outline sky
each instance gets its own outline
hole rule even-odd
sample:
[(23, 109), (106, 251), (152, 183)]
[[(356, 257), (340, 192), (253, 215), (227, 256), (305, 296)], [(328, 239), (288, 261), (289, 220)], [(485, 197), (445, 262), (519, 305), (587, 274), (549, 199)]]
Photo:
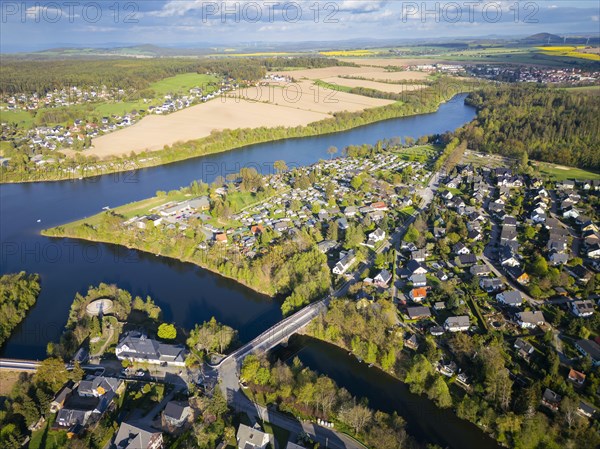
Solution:
[(0, 51), (7, 52), (42, 50), (59, 46), (121, 46), (147, 43), (162, 46), (192, 46), (204, 43), (219, 45), (250, 44), (258, 42), (276, 42), (332, 41), (364, 38), (399, 39), (474, 37), (495, 35), (524, 36), (542, 32), (557, 34), (579, 33), (592, 35), (600, 33), (600, 0), (486, 1), (460, 1), (342, 0), (325, 1), (315, 0), (176, 0), (104, 1), (21, 1), (1, 0)]

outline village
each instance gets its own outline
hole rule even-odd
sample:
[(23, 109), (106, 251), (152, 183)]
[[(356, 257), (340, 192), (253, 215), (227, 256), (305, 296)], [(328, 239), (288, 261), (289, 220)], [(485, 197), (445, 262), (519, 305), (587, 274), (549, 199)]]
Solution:
[[(600, 270), (600, 234), (597, 202), (599, 181), (552, 181), (521, 172), (517, 167), (483, 167), (465, 162), (434, 178), (431, 165), (441, 153), (436, 145), (398, 146), (388, 142), (384, 145), (345, 148), (343, 158), (332, 158), (338, 149), (327, 150), (331, 158), (306, 167), (289, 169), (283, 161), (274, 162), (274, 174), (263, 176), (250, 168), (214, 181), (210, 186), (199, 182), (187, 189), (157, 196), (161, 203), (148, 208), (147, 213), (128, 216), (114, 210), (123, 231), (150, 238), (153, 234), (196, 235), (197, 251), (218, 251), (250, 260), (268, 253), (274, 242), (308, 231), (320, 252), (326, 255), (333, 287), (352, 281), (346, 295), (361, 310), (377, 306), (377, 298), (390, 298), (394, 305), (406, 355), (436, 351), (435, 370), (470, 395), (477, 389), (476, 375), (456, 350), (456, 336), (497, 335), (509, 357), (506, 374), (518, 385), (527, 386), (550, 371), (558, 381), (544, 382), (537, 404), (551, 413), (557, 413), (565, 396), (576, 403), (576, 412), (585, 419), (597, 416), (597, 385), (594, 372), (600, 364), (600, 342), (590, 337), (597, 327), (599, 294), (595, 278)], [(176, 438), (206, 411), (195, 391), (211, 388), (202, 375), (204, 370), (189, 363), (190, 351), (185, 345), (167, 343), (138, 326), (135, 330), (116, 327), (119, 336), (112, 337), (117, 365), (112, 356), (78, 350), (71, 362), (98, 369), (78, 383), (68, 382), (57, 394), (51, 405), (56, 417), (52, 428), (74, 436), (100, 422), (105, 414), (128, 403), (141, 404), (142, 397), (154, 398), (120, 422), (110, 447), (155, 449)], [(273, 436), (265, 428), (239, 422), (236, 429), (239, 449), (273, 447)], [(87, 313), (110, 315), (114, 304), (103, 299), (87, 304)], [(301, 448), (301, 439), (289, 442), (287, 448)], [(424, 200), (433, 185), (430, 203)]]
[[(8, 121), (2, 121), (2, 137), (11, 141), (14, 147), (27, 146), (32, 161), (38, 167), (54, 163), (57, 157), (51, 155), (53, 151), (67, 149), (82, 150), (92, 145), (92, 139), (135, 124), (148, 114), (165, 115), (187, 108), (196, 104), (207, 102), (229, 91), (236, 89), (237, 85), (233, 80), (224, 80), (219, 84), (192, 87), (187, 94), (167, 94), (158, 99), (142, 98), (145, 108), (133, 109), (123, 114), (114, 113), (101, 117), (78, 118), (68, 123), (45, 126), (34, 126), (27, 129)], [(32, 110), (71, 106), (88, 103), (92, 104), (109, 103), (115, 107), (111, 108), (117, 110), (119, 103), (128, 104), (121, 101), (127, 93), (122, 89), (109, 90), (104, 86), (99, 89), (85, 89), (75, 86), (68, 90), (49, 92), (43, 102), (36, 93), (30, 98), (24, 95), (11, 96), (5, 99), (7, 111), (14, 111), (19, 109)], [(0, 159), (0, 166), (5, 166), (10, 162), (10, 157)]]

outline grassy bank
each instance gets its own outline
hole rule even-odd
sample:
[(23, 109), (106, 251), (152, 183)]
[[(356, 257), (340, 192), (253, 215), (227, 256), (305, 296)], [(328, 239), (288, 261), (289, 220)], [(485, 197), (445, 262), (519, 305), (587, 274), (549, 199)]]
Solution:
[(308, 137), (344, 131), (376, 122), (396, 118), (435, 112), (443, 102), (448, 101), (458, 93), (470, 91), (478, 87), (477, 83), (458, 82), (441, 80), (427, 89), (406, 93), (403, 100), (390, 105), (352, 113), (345, 112), (337, 113), (334, 117), (309, 124), (308, 126), (224, 130), (202, 139), (176, 144), (158, 151), (136, 154), (126, 158), (117, 158), (104, 161), (86, 160), (84, 152), (78, 160), (65, 160), (56, 164), (47, 164), (44, 169), (26, 167), (22, 169), (0, 169), (0, 183), (21, 182), (52, 181), (83, 178), (167, 164), (201, 156), (223, 152), (250, 145), (292, 138)]

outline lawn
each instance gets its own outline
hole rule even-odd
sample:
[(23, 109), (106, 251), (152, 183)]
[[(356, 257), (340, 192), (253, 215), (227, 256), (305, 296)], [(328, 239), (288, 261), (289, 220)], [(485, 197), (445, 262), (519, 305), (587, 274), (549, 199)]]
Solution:
[(3, 110), (0, 112), (1, 122), (16, 123), (20, 126), (29, 128), (33, 125), (34, 119), (31, 113), (27, 111), (23, 110), (15, 110), (7, 111)]
[(279, 448), (285, 448), (289, 440), (290, 432), (282, 428), (267, 422), (263, 422), (263, 427), (265, 432), (274, 435), (277, 444)]
[(186, 73), (166, 78), (153, 83), (148, 87), (155, 92), (157, 96), (163, 97), (164, 95), (171, 94), (188, 94), (190, 89), (195, 87), (199, 87), (203, 89), (203, 92), (207, 92), (209, 93), (217, 89), (212, 84), (219, 82), (218, 78), (214, 76), (194, 73)]
[(56, 415), (50, 415), (49, 419), (44, 427), (38, 431), (32, 433), (29, 445), (29, 449), (60, 449), (66, 446), (68, 440), (66, 431), (54, 431), (50, 429), (54, 421)]
[(554, 164), (538, 162), (536, 164), (542, 174), (552, 179), (559, 181), (567, 179), (594, 180), (600, 179), (600, 173), (593, 172), (582, 169), (571, 167), (566, 167)]

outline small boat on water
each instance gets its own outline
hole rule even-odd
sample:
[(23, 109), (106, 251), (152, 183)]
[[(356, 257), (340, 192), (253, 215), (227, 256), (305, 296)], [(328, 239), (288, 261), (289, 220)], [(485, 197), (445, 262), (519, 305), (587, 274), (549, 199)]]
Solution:
[(101, 209), (104, 210), (110, 210), (110, 207), (109, 206), (105, 206)]
[(37, 223), (40, 223), (41, 221), (41, 219), (37, 219)]

